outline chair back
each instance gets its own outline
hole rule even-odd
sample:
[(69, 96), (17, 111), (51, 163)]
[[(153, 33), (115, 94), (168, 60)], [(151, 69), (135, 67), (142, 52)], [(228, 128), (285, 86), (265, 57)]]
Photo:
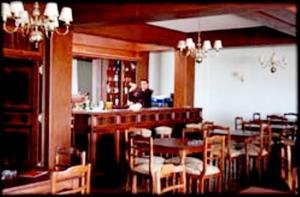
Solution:
[(260, 150), (262, 151), (264, 149), (269, 153), (271, 152), (272, 140), (272, 133), (271, 126), (268, 124), (264, 123), (261, 125), (260, 136)]
[(255, 131), (259, 131), (260, 127), (262, 123), (260, 120), (251, 120), (249, 121), (243, 121), (242, 123), (242, 127), (244, 131), (247, 130)]
[(230, 127), (221, 125), (213, 125), (212, 130), (220, 130), (226, 132), (225, 139), (225, 149), (227, 149), (228, 156), (229, 155), (231, 155), (231, 132)]
[(213, 165), (218, 167), (220, 171), (220, 173), (222, 173), (224, 169), (224, 163), (225, 151), (224, 153), (225, 147), (225, 136), (215, 135), (213, 136), (206, 136), (204, 140), (203, 161), (203, 170), (200, 175), (200, 176), (204, 176), (208, 169), (209, 164), (210, 165)]
[(56, 148), (55, 159), (55, 170), (62, 170), (66, 169), (71, 166), (76, 165), (80, 165), (78, 164), (85, 165), (86, 163), (86, 152), (84, 151), (80, 151), (77, 149), (73, 147), (58, 147)]
[(130, 168), (133, 169), (134, 169), (135, 166), (139, 165), (138, 160), (140, 159), (142, 159), (146, 162), (144, 163), (149, 163), (149, 172), (152, 173), (153, 171), (153, 155), (154, 157), (153, 148), (153, 138), (151, 137), (145, 137), (141, 135), (130, 135), (129, 138), (129, 158)]
[(91, 171), (91, 164), (86, 164), (88, 165), (78, 165), (70, 167), (63, 171), (53, 171), (51, 174), (51, 193), (54, 194), (88, 194), (90, 193)]
[(289, 120), (293, 120), (297, 121), (298, 117), (298, 113), (288, 112), (290, 113), (284, 113), (284, 118), (288, 119)]
[(252, 116), (252, 119), (255, 120), (261, 120), (261, 114), (258, 112), (254, 112)]
[(278, 115), (268, 115), (267, 118), (267, 122), (270, 124), (277, 124), (284, 125), (288, 125), (288, 119), (286, 117)]
[(208, 128), (202, 128), (198, 127), (200, 128), (188, 127), (190, 128), (183, 128), (182, 131), (182, 137), (183, 141), (187, 140), (188, 139), (199, 139), (203, 140), (205, 136), (205, 135), (207, 132), (206, 133), (203, 131), (210, 129)]
[[(156, 178), (155, 182), (157, 183), (156, 186), (156, 194), (160, 195), (171, 191), (177, 191), (184, 194), (186, 193), (186, 172), (185, 165), (164, 164), (163, 166), (162, 164), (161, 170), (156, 172), (155, 177)], [(173, 175), (173, 177), (177, 177), (170, 183), (168, 181), (168, 184), (160, 184), (162, 183), (161, 179), (166, 179), (165, 181), (167, 181), (167, 179), (165, 178), (168, 178)]]
[(235, 118), (234, 124), (235, 126), (235, 130), (241, 130), (244, 128), (242, 127), (243, 125), (242, 126), (243, 121), (243, 117), (238, 117), (240, 116), (236, 117)]

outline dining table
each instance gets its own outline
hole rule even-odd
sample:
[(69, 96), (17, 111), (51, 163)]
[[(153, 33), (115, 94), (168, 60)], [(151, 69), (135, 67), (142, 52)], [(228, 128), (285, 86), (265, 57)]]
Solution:
[(153, 141), (153, 149), (154, 153), (159, 154), (166, 154), (179, 155), (181, 159), (181, 164), (183, 164), (185, 159), (184, 159), (186, 155), (197, 153), (201, 153), (203, 150), (203, 140), (195, 139), (187, 139), (183, 140), (182, 138), (155, 138)]

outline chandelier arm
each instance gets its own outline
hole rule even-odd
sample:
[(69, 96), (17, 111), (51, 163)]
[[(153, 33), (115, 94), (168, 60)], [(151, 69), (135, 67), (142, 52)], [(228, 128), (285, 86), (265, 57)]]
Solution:
[(64, 25), (66, 26), (66, 30), (63, 32), (59, 32), (58, 28), (55, 29), (55, 32), (59, 35), (63, 35), (63, 36), (69, 33), (69, 25)]
[(10, 34), (14, 33), (18, 30), (18, 26), (17, 26), (11, 31), (10, 32), (7, 28), (6, 22), (3, 23), (3, 28), (5, 31), (6, 32)]

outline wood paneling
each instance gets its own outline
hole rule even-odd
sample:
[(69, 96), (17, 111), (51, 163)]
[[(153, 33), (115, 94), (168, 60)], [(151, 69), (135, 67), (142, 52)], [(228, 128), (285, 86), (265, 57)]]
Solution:
[(51, 40), (50, 51), (50, 67), (49, 86), (50, 90), (49, 99), (49, 133), (48, 164), (51, 169), (53, 167), (54, 163), (55, 148), (58, 146), (71, 146), (71, 127), (70, 129), (71, 121), (71, 85), (72, 51), (72, 32), (64, 36), (59, 36), (56, 34), (54, 34)]
[(194, 58), (188, 57), (183, 56), (179, 51), (175, 51), (175, 69), (174, 94), (174, 107), (184, 107), (188, 106), (193, 107), (194, 89), (194, 68), (195, 62)]
[(136, 72), (136, 83), (139, 84), (140, 80), (143, 79), (148, 79), (149, 77), (148, 71), (149, 65), (149, 52), (143, 52), (141, 53), (140, 54), (140, 59), (141, 60), (137, 61)]
[(73, 56), (81, 57), (100, 58), (114, 59), (131, 60), (137, 60), (140, 58), (138, 52), (155, 51), (165, 50), (170, 49), (170, 47), (152, 44), (146, 44), (134, 42), (125, 41), (123, 40), (104, 37), (81, 33), (74, 33), (72, 50)]

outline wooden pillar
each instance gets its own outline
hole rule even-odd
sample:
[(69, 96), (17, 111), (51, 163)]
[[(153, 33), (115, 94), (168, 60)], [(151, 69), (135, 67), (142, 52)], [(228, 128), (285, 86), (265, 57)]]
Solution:
[(175, 65), (174, 96), (174, 107), (184, 107), (188, 106), (193, 107), (194, 99), (194, 86), (195, 62), (194, 58), (188, 57), (186, 57), (178, 52), (180, 51), (175, 51)]
[(49, 111), (48, 118), (49, 116), (48, 151), (48, 167), (53, 168), (54, 164), (55, 150), (57, 146), (71, 146), (71, 112), (72, 108), (71, 103), (71, 84), (72, 62), (72, 32), (70, 32), (64, 36), (60, 36), (54, 33), (50, 40), (49, 54)]
[(139, 86), (139, 82), (141, 79), (145, 79), (149, 80), (149, 76), (148, 72), (150, 71), (148, 71), (149, 65), (149, 52), (141, 52), (140, 54), (139, 52), (140, 58), (141, 59), (137, 62), (136, 73), (136, 82)]

